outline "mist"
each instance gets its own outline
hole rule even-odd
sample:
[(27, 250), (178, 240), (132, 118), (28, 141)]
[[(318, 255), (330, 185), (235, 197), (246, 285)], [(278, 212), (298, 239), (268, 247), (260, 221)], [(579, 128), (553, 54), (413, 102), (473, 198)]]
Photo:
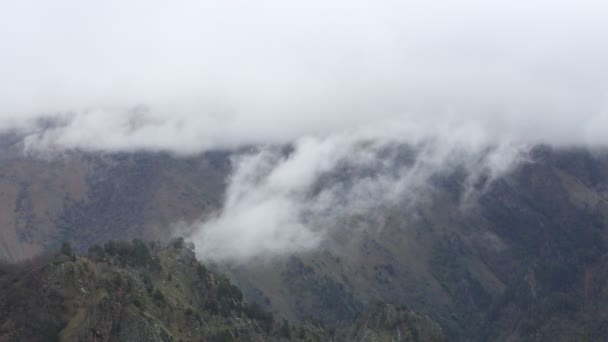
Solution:
[(450, 141), (422, 139), (415, 141), (388, 136), (378, 136), (373, 132), (350, 132), (323, 138), (301, 138), (289, 150), (271, 147), (235, 156), (233, 160), (234, 171), (230, 179), (223, 208), (212, 216), (183, 229), (194, 232), (188, 238), (198, 246), (198, 256), (205, 260), (236, 263), (271, 260), (276, 257), (314, 250), (331, 237), (332, 231), (343, 227), (346, 221), (351, 234), (363, 230), (373, 233), (382, 228), (381, 220), (377, 214), (397, 206), (402, 210), (413, 212), (417, 205), (422, 205), (436, 189), (434, 182), (461, 170), (465, 175), (459, 200), (462, 210), (467, 210), (494, 180), (507, 174), (516, 166), (527, 160), (528, 146), (510, 143), (489, 146), (483, 141), (473, 140), (467, 135), (455, 134)]
[[(450, 2), (408, 1), (308, 1), (304, 3), (272, 0), (184, 1), (169, 3), (160, 0), (87, 2), (73, 0), (44, 1), (6, 1), (0, 4), (0, 131), (24, 134), (24, 152), (43, 153), (75, 149), (87, 151), (163, 151), (188, 156), (210, 150), (256, 146), (256, 153), (235, 156), (223, 210), (191, 227), (202, 258), (246, 260), (317, 248), (342, 216), (369, 213), (377, 206), (410, 205), (424, 199), (434, 175), (465, 168), (469, 185), (488, 181), (505, 174), (524, 159), (527, 150), (534, 145), (605, 147), (608, 143), (608, 7), (603, 1), (466, 1)], [(462, 196), (463, 208), (484, 188), (468, 187)], [(414, 150), (408, 163), (395, 150)], [(344, 169), (355, 175), (339, 178)]]

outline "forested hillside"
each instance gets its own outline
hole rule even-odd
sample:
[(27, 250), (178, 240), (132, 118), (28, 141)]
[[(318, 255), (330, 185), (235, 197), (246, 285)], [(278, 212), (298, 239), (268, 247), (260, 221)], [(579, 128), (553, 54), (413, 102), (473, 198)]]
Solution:
[[(319, 249), (252, 263), (212, 263), (208, 265), (213, 270), (224, 273), (239, 286), (248, 301), (259, 305), (280, 320), (302, 322), (312, 318), (330, 327), (348, 326), (364, 312), (379, 302), (408, 307), (435, 320), (453, 340), (564, 339), (594, 339), (607, 335), (604, 304), (606, 300), (608, 247), (608, 158), (605, 152), (582, 149), (557, 149), (541, 146), (532, 150), (528, 159), (507, 174), (486, 184), (478, 196), (464, 206), (461, 198), (468, 185), (464, 174), (457, 170), (433, 178), (432, 191), (415, 206), (386, 205), (373, 212), (373, 217), (344, 217)], [(3, 209), (1, 251), (4, 260), (13, 261), (56, 250), (65, 241), (70, 241), (76, 253), (84, 253), (95, 244), (102, 246), (111, 240), (138, 238), (162, 243), (179, 233), (173, 224), (197, 220), (220, 209), (231, 168), (229, 152), (215, 152), (188, 158), (156, 153), (117, 154), (91, 154), (75, 152), (45, 159), (21, 154), (17, 145), (8, 144), (1, 152), (0, 183)], [(331, 176), (342, 177), (348, 181), (347, 172)]]

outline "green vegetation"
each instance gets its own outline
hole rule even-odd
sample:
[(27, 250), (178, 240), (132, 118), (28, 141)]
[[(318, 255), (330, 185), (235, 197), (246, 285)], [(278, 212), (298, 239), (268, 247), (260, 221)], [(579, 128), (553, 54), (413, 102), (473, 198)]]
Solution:
[[(325, 330), (319, 325), (307, 323), (294, 327), (285, 320), (275, 321), (273, 314), (265, 310), (257, 304), (244, 301), (242, 292), (224, 276), (210, 271), (195, 259), (193, 251), (184, 242), (172, 243), (167, 247), (150, 246), (138, 240), (128, 241), (111, 241), (103, 247), (93, 246), (89, 249), (88, 258), (75, 256), (66, 242), (60, 252), (46, 260), (21, 266), (0, 265), (0, 341), (61, 341), (90, 340), (94, 337), (112, 341), (287, 341), (326, 341), (331, 337), (334, 341), (352, 341), (350, 328), (346, 327), (338, 332)], [(397, 325), (379, 327), (381, 336), (397, 336)], [(440, 337), (442, 331), (430, 321), (420, 323), (428, 326), (421, 329), (434, 329)], [(365, 321), (356, 327), (374, 334), (375, 328), (366, 328)], [(172, 270), (165, 273), (162, 269)]]

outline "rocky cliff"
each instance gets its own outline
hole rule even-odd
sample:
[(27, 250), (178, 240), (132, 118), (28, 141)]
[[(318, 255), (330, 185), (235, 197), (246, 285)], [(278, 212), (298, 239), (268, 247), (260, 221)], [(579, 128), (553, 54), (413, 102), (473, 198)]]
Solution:
[(131, 242), (113, 241), (103, 247), (93, 246), (86, 257), (75, 255), (67, 243), (57, 255), (42, 257), (25, 265), (4, 265), (0, 270), (0, 341), (245, 341), (444, 341), (445, 337), (437, 324), (406, 309), (398, 309), (389, 305), (383, 305), (360, 317), (355, 325), (338, 329), (325, 329), (322, 324), (308, 321), (293, 325), (286, 321), (277, 319), (257, 305), (246, 303), (240, 290), (225, 277), (209, 270), (195, 259), (192, 245), (176, 240), (166, 247), (135, 240)]

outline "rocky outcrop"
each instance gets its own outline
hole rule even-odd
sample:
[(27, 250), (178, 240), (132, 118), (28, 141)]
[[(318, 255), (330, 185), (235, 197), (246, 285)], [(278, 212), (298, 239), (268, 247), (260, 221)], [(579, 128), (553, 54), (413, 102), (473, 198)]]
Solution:
[(388, 304), (379, 304), (357, 320), (351, 333), (349, 339), (354, 342), (404, 342), (419, 341), (440, 342), (447, 341), (447, 338), (440, 327), (428, 317), (424, 317), (404, 307), (398, 307)]
[(356, 325), (327, 330), (317, 323), (303, 322), (295, 326), (284, 320), (275, 320), (273, 316), (256, 305), (244, 302), (242, 292), (225, 277), (209, 270), (196, 260), (192, 246), (177, 239), (166, 248), (136, 240), (130, 242), (111, 242), (102, 247), (94, 246), (87, 257), (73, 255), (69, 246), (64, 246), (61, 253), (44, 262), (33, 265), (0, 267), (0, 341), (146, 341), (159, 342), (182, 341), (382, 341), (391, 338), (396, 341), (441, 341), (442, 332), (436, 324), (411, 312), (388, 306), (361, 318)]

